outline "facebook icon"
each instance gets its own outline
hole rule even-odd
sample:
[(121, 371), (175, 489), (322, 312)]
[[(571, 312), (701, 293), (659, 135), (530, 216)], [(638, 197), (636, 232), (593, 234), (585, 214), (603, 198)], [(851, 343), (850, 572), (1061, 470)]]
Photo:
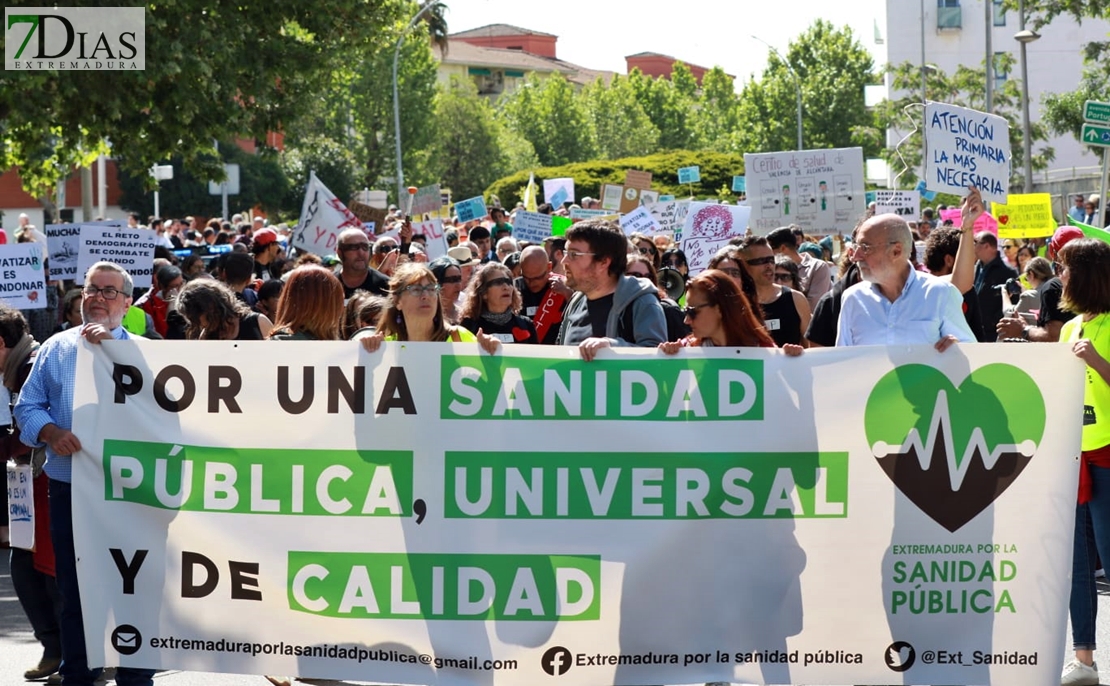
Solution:
[(568, 672), (572, 664), (572, 656), (569, 650), (560, 646), (556, 646), (547, 650), (541, 658), (541, 666), (545, 673), (552, 676), (560, 676)]

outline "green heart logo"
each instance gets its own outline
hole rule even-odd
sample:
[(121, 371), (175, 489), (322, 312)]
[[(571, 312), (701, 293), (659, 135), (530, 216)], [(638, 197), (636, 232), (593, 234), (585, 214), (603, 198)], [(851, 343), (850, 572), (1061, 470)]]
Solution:
[(897, 488), (930, 518), (953, 533), (991, 505), (1019, 476), (1033, 456), (1045, 430), (1045, 404), (1038, 386), (1027, 373), (1011, 365), (994, 363), (975, 370), (957, 387), (940, 371), (927, 365), (905, 365), (888, 372), (870, 392), (865, 411), (865, 434), (878, 463)]

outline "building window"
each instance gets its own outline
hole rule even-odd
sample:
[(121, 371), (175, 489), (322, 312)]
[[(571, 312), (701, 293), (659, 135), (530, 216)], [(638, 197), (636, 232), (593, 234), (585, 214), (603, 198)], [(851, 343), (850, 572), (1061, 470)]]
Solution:
[(1003, 0), (993, 0), (993, 26), (1006, 26), (1006, 10), (1003, 4)]
[(995, 52), (992, 67), (994, 79), (994, 87), (999, 90), (1005, 83), (1008, 77), (1008, 71), (1006, 67), (1008, 60), (1008, 53), (1002, 52)]
[(960, 29), (962, 26), (962, 14), (959, 0), (937, 0), (938, 5), (937, 14), (937, 26), (938, 30), (945, 29)]

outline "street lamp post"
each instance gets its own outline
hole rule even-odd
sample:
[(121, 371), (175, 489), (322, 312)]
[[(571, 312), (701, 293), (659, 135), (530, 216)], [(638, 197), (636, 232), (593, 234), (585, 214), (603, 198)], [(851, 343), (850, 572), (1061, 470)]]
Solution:
[(1023, 192), (1027, 194), (1032, 192), (1032, 171), (1029, 92), (1027, 61), (1027, 45), (1039, 39), (1040, 35), (1034, 31), (1025, 29), (1025, 13), (1024, 0), (1019, 3), (1019, 31), (1014, 37), (1020, 44), (1020, 62), (1022, 85), (1023, 157)]
[(800, 151), (804, 149), (803, 144), (803, 121), (802, 96), (799, 79), (795, 71), (788, 61), (771, 45), (757, 36), (753, 35), (751, 37), (767, 46), (784, 64), (793, 78), (796, 92), (796, 111), (797, 133), (797, 149)]
[(396, 162), (397, 203), (399, 207), (406, 191), (403, 175), (400, 123), (399, 93), (398, 88), (398, 67), (400, 50), (407, 34), (415, 25), (423, 14), (440, 3), (436, 0), (428, 0), (410, 20), (398, 39), (395, 48), (392, 73), (393, 104), (395, 133)]

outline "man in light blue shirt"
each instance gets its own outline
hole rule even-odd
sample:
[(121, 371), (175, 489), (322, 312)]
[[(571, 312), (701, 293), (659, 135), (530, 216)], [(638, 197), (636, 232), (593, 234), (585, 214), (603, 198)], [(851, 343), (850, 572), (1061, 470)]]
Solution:
[(1083, 223), (1086, 217), (1085, 200), (1084, 195), (1075, 195), (1073, 199), (1074, 205), (1068, 210), (1068, 215), (1075, 220)]
[[(90, 670), (88, 665), (74, 549), (71, 480), (73, 455), (83, 449), (80, 440), (71, 430), (72, 424), (77, 353), (84, 340), (94, 343), (110, 339), (127, 340), (129, 336), (120, 323), (132, 302), (133, 279), (122, 267), (110, 262), (97, 262), (86, 273), (82, 309), (83, 326), (71, 328), (53, 336), (41, 346), (14, 409), (14, 414), (22, 431), (20, 440), (33, 447), (46, 447), (47, 460), (44, 469), (49, 477), (49, 498), (52, 540), (56, 561), (56, 578), (63, 605), (60, 621), (62, 652), (61, 674), (66, 685), (93, 686), (100, 670)], [(152, 684), (153, 670), (120, 667), (115, 682), (120, 686), (148, 686)]]
[(967, 324), (962, 309), (962, 295), (949, 282), (915, 270), (909, 259), (912, 245), (912, 236), (906, 220), (895, 214), (873, 216), (861, 226), (852, 247), (851, 260), (859, 265), (863, 281), (844, 291), (838, 327), (836, 346), (871, 345), (905, 345), (934, 344), (941, 353), (956, 342), (975, 342), (975, 338)]

